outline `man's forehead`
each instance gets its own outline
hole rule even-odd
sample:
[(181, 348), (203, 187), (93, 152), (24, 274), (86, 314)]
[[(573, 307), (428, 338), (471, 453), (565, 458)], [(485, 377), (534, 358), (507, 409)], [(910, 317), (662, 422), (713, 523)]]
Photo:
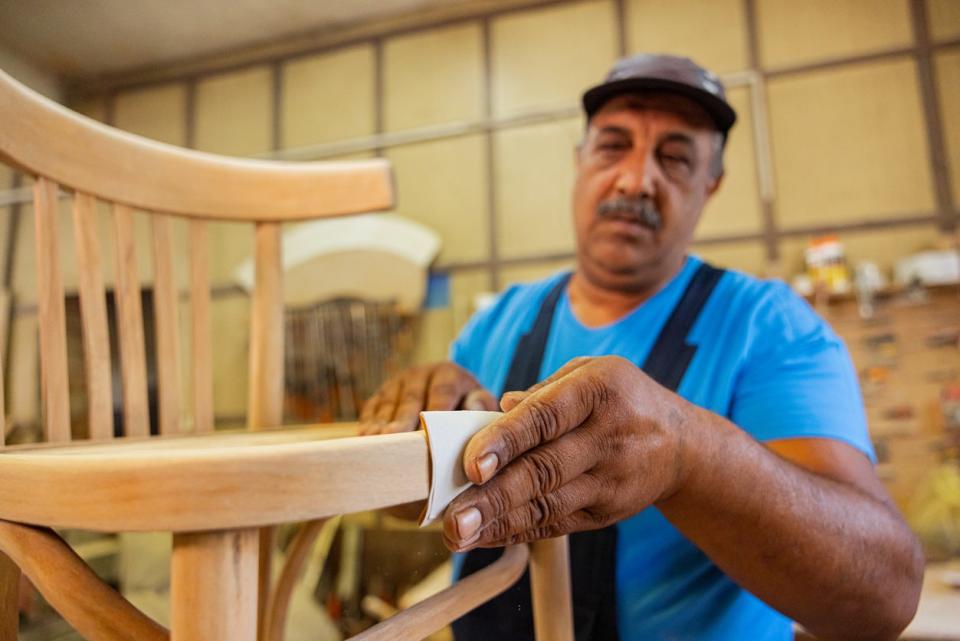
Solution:
[(607, 102), (596, 112), (591, 120), (591, 127), (597, 120), (603, 121), (605, 116), (625, 111), (630, 111), (643, 113), (652, 111), (669, 114), (677, 117), (692, 128), (715, 131), (716, 127), (708, 112), (696, 102), (682, 95), (666, 92), (643, 92), (641, 93), (626, 93), (612, 98)]

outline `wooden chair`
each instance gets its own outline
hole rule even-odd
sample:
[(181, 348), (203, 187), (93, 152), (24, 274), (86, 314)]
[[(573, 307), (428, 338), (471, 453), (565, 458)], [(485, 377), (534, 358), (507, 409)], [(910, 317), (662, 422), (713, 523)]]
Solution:
[[(282, 271), (279, 236), (283, 222), (381, 209), (393, 202), (389, 165), (379, 160), (354, 163), (288, 163), (232, 159), (177, 148), (130, 135), (81, 117), (19, 85), (0, 70), (0, 159), (33, 177), (43, 418), (47, 444), (4, 447), (0, 424), (0, 641), (17, 639), (16, 587), (22, 570), (81, 636), (96, 640), (251, 641), (256, 638), (281, 641), (287, 598), (319, 520), (335, 514), (379, 508), (425, 498), (428, 492), (428, 448), (422, 432), (358, 438), (354, 426), (309, 426), (280, 431), (283, 396)], [(251, 310), (248, 431), (213, 432), (210, 301), (205, 227), (208, 221), (249, 221), (255, 238), (256, 284)], [(363, 639), (420, 639), (507, 588), (531, 566), (537, 639), (555, 641), (572, 639), (565, 538), (511, 547), (496, 564), (354, 638)], [(172, 531), (170, 632), (143, 615), (95, 576), (51, 528), (72, 528), (106, 532)], [(58, 232), (61, 189), (72, 201), (91, 440), (71, 442), (64, 304)], [(132, 224), (133, 209), (149, 212), (152, 222), (160, 436), (150, 439), (142, 311)], [(192, 317), (193, 434), (182, 434), (177, 292), (172, 273), (170, 216), (188, 218)], [(97, 201), (111, 203), (115, 242), (117, 319), (122, 378), (124, 438), (114, 440), (109, 345), (101, 257), (92, 225)], [(296, 539), (278, 585), (270, 597), (267, 544), (272, 525), (312, 520)]]

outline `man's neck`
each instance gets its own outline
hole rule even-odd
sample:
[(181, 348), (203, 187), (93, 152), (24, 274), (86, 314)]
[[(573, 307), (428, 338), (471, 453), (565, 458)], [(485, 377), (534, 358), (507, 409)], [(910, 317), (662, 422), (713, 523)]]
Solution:
[(606, 287), (592, 281), (578, 268), (573, 274), (568, 289), (568, 294), (572, 311), (578, 320), (587, 327), (598, 327), (615, 322), (624, 317), (654, 295), (679, 273), (686, 260), (681, 260), (677, 266), (669, 271), (666, 275), (650, 285), (638, 290), (623, 290)]

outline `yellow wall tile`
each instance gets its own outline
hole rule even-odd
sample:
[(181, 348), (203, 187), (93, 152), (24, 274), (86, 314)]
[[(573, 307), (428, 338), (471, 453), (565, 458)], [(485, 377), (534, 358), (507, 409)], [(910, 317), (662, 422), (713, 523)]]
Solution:
[(442, 123), (475, 121), (483, 117), (483, 48), (480, 24), (472, 22), (392, 38), (385, 41), (383, 53), (384, 103), (384, 125), (388, 132)]
[(498, 117), (552, 108), (577, 105), (584, 90), (601, 81), (617, 56), (614, 5), (608, 0), (577, 3), (510, 14), (494, 19), (492, 25), (493, 112)]
[(936, 85), (940, 100), (940, 113), (943, 125), (948, 159), (948, 169), (952, 187), (954, 207), (960, 207), (960, 49), (955, 48), (937, 53), (934, 57)]
[(527, 283), (542, 279), (561, 271), (570, 271), (574, 269), (576, 260), (572, 258), (563, 260), (539, 261), (535, 263), (520, 264), (503, 267), (500, 271), (500, 282), (504, 288), (512, 284), (521, 283)]
[(455, 337), (455, 332), (452, 308), (444, 308), (423, 310), (416, 318), (413, 331), (414, 339), (413, 347), (410, 359), (411, 365), (431, 363), (448, 359), (449, 345)]
[(908, 57), (875, 63), (854, 65), (773, 80), (768, 84), (773, 158), (777, 190), (777, 215), (779, 223), (786, 228), (810, 224), (841, 224), (845, 221), (882, 218), (933, 210), (934, 203), (925, 132), (914, 64)]
[(38, 336), (39, 329), (37, 315), (16, 315), (11, 318), (9, 345), (10, 351), (8, 359), (7, 397), (8, 401), (6, 412), (12, 424), (30, 424), (40, 420)]
[(766, 67), (780, 67), (865, 53), (909, 45), (912, 41), (910, 14), (907, 0), (865, 1), (861, 0), (759, 0), (757, 4), (757, 17), (761, 62)]
[(375, 129), (374, 76), (375, 55), (372, 45), (364, 44), (287, 62), (282, 66), (282, 96), (281, 147), (288, 148), (322, 143), (374, 134)]
[(960, 3), (955, 0), (927, 0), (929, 31), (934, 40), (941, 41), (960, 36)]
[(245, 415), (248, 389), (247, 381), (249, 346), (250, 301), (246, 296), (219, 297), (212, 301), (211, 308), (213, 343), (212, 347), (213, 365), (214, 408), (217, 415)]
[(116, 99), (114, 109), (114, 125), (124, 130), (171, 144), (182, 146), (186, 144), (186, 112), (186, 88), (180, 84), (161, 86), (119, 94)]
[(766, 250), (762, 240), (731, 243), (721, 243), (701, 245), (694, 244), (691, 250), (692, 253), (717, 266), (744, 272), (757, 276), (766, 276), (767, 270)]
[(195, 135), (195, 145), (199, 149), (216, 153), (241, 156), (252, 156), (272, 150), (272, 73), (269, 67), (262, 66), (216, 76), (198, 82), (196, 90)]
[(759, 193), (750, 94), (750, 88), (742, 87), (728, 91), (728, 99), (738, 114), (738, 121), (730, 133), (724, 154), (725, 175), (720, 187), (706, 207), (697, 229), (697, 237), (703, 238), (729, 234), (759, 232), (762, 228), (762, 217)]
[[(916, 252), (932, 248), (941, 236), (935, 226), (927, 224), (914, 227), (899, 227), (889, 229), (852, 232), (841, 232), (837, 235), (844, 245), (848, 264), (854, 269), (858, 263), (865, 261), (876, 263), (884, 271), (888, 278), (892, 277), (892, 269), (898, 260)], [(780, 244), (780, 261), (783, 265), (788, 278), (805, 270), (804, 251), (809, 245), (810, 239), (793, 237), (782, 240)]]
[(575, 146), (583, 136), (583, 126), (579, 118), (500, 131), (494, 136), (496, 208), (499, 252), (502, 257), (518, 257), (547, 252), (573, 252), (574, 240), (571, 207), (571, 193), (575, 169)]
[(690, 57), (700, 64), (718, 73), (742, 70), (748, 67), (746, 27), (742, 0), (673, 0), (669, 3), (658, 0), (628, 0), (626, 4), (627, 46), (629, 52), (666, 52)]
[(489, 270), (483, 268), (479, 269), (460, 270), (450, 274), (450, 305), (452, 313), (453, 332), (457, 335), (476, 310), (476, 300), (478, 295), (492, 291), (490, 285), (490, 275)]
[(489, 237), (486, 156), (485, 140), (481, 135), (463, 137), (397, 147), (389, 150), (386, 157), (393, 163), (397, 188), (397, 213), (424, 224), (438, 232), (443, 240), (439, 261), (443, 263), (483, 259), (489, 256)]

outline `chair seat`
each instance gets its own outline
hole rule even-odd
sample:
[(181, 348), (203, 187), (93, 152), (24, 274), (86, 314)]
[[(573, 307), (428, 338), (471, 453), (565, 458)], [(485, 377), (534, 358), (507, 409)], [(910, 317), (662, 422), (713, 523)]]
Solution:
[(0, 519), (36, 525), (103, 531), (201, 531), (253, 527), (312, 519), (394, 505), (426, 498), (429, 489), (428, 450), (424, 432), (356, 437), (354, 425), (316, 425), (299, 428), (259, 432), (219, 432), (201, 435), (12, 447), (0, 452)]

